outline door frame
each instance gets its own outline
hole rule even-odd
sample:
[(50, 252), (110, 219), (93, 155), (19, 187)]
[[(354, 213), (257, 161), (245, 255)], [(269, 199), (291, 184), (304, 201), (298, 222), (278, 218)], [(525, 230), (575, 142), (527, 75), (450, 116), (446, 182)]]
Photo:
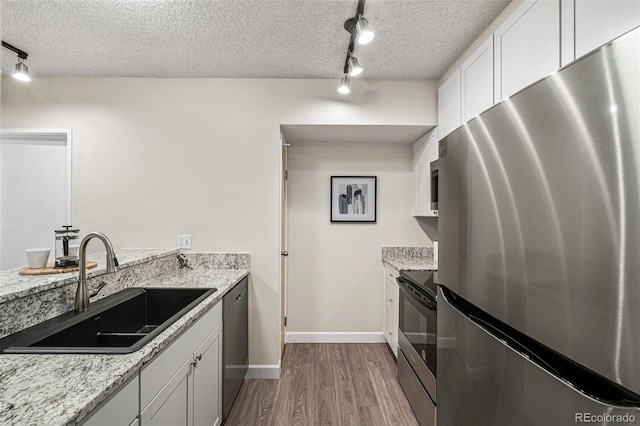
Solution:
[(286, 142), (284, 136), (281, 131), (280, 136), (281, 145), (280, 166), (280, 220), (279, 224), (280, 230), (280, 327), (280, 360), (282, 360), (286, 338), (287, 293), (288, 264), (287, 257), (282, 254), (287, 251), (288, 241), (288, 215), (287, 192), (287, 153), (287, 149), (289, 145)]

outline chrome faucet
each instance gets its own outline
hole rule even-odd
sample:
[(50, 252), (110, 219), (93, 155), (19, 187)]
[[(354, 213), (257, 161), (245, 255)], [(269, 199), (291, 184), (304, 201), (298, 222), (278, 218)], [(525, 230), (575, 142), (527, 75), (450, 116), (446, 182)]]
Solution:
[(75, 304), (75, 311), (80, 312), (86, 311), (89, 307), (90, 302), (86, 276), (86, 247), (89, 241), (94, 238), (100, 239), (104, 245), (107, 251), (106, 256), (106, 273), (115, 273), (118, 269), (118, 262), (111, 242), (105, 235), (99, 232), (91, 232), (84, 237), (79, 246), (79, 279), (76, 293)]

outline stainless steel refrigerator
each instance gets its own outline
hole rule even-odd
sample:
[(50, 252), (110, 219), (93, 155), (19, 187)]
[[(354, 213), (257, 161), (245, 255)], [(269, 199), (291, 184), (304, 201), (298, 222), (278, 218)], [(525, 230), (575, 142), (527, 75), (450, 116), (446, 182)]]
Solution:
[(640, 29), (635, 30), (508, 98), (452, 133), (440, 143), (439, 186), (439, 283), (437, 329), (437, 422), (439, 426), (508, 426), (513, 425), (640, 424)]

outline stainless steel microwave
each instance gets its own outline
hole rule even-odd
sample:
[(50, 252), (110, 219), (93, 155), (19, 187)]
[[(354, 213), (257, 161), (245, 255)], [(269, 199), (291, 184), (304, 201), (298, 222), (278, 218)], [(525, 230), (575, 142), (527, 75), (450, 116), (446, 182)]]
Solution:
[(438, 176), (439, 160), (436, 160), (430, 163), (430, 176), (431, 210), (438, 210)]

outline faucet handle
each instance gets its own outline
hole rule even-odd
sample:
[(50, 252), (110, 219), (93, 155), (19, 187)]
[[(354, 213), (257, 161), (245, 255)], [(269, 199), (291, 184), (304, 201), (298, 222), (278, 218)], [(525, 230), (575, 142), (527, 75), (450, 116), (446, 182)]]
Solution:
[(119, 264), (117, 258), (114, 253), (109, 253), (107, 256), (107, 263), (106, 267), (107, 273), (113, 273), (117, 271), (119, 266)]

